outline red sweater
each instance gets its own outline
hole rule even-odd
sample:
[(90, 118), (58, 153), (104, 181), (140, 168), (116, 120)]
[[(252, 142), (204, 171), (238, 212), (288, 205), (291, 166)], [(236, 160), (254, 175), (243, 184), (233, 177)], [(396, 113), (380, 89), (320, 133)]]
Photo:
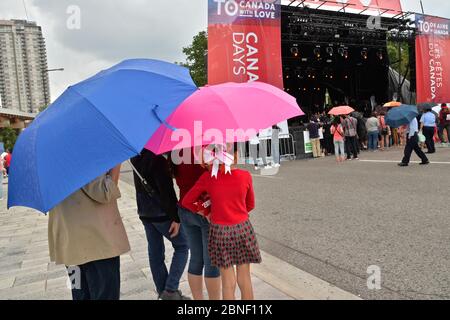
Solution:
[(8, 153), (5, 157), (5, 166), (6, 168), (10, 167), (11, 159), (12, 157), (10, 153)]
[(181, 164), (176, 166), (175, 167), (175, 178), (178, 186), (180, 190), (180, 199), (179, 204), (182, 204), (183, 199), (188, 192), (195, 184), (202, 175), (204, 173), (208, 170), (197, 164)]
[(185, 196), (182, 202), (183, 207), (195, 212), (197, 209), (194, 204), (203, 192), (208, 192), (212, 203), (210, 216), (212, 224), (227, 225), (234, 225), (239, 224), (247, 220), (250, 211), (254, 209), (255, 205), (255, 201), (252, 180), (250, 173), (239, 169), (234, 169), (231, 175), (219, 171), (218, 178), (212, 177), (210, 172), (204, 173), (190, 191)]

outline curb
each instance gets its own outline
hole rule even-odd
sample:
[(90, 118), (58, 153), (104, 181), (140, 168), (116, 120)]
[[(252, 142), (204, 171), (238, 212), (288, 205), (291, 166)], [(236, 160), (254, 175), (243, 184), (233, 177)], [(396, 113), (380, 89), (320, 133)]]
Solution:
[(351, 293), (345, 291), (327, 282), (297, 268), (290, 264), (263, 251), (261, 252), (263, 263), (258, 265), (252, 265), (252, 273), (257, 277), (287, 295), (297, 300), (362, 300), (361, 298)]

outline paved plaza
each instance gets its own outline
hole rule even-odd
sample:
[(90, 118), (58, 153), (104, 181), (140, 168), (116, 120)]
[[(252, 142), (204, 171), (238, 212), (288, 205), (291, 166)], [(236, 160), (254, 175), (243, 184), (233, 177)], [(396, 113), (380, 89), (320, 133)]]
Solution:
[[(279, 174), (274, 177), (255, 177), (255, 192), (257, 196), (257, 208), (251, 216), (262, 248), (269, 253), (340, 288), (366, 299), (450, 299), (450, 218), (448, 206), (450, 193), (450, 148), (438, 148), (436, 154), (429, 155), (430, 166), (419, 166), (417, 157), (413, 155), (412, 160), (416, 162), (405, 168), (398, 167), (397, 163), (402, 159), (403, 148), (395, 148), (389, 151), (372, 153), (362, 152), (360, 161), (350, 161), (338, 166), (332, 157), (283, 164)], [(367, 268), (374, 265), (381, 269), (381, 290), (367, 290)]]
[[(395, 164), (401, 157), (402, 150), (398, 148), (385, 152), (363, 153), (360, 160), (337, 165), (332, 157), (315, 160), (284, 162), (277, 176), (262, 176), (253, 171), (257, 205), (251, 216), (263, 253), (263, 264), (252, 267), (256, 299), (413, 299), (450, 299), (449, 268), (450, 218), (446, 209), (450, 186), (450, 149), (438, 149), (438, 154), (430, 156), (432, 164), (424, 168), (413, 162), (409, 168), (400, 168)], [(47, 217), (25, 208), (6, 209), (6, 200), (2, 200), (0, 212), (0, 299), (70, 299), (65, 268), (49, 262), (47, 238)], [(149, 269), (145, 233), (136, 213), (136, 203), (129, 168), (124, 166), (120, 187), (122, 192), (119, 206), (133, 250), (122, 257), (122, 299), (157, 299)], [(369, 290), (367, 286), (367, 268), (373, 264), (381, 268), (381, 290)], [(185, 273), (180, 290), (189, 295), (189, 288)], [(167, 257), (173, 252), (168, 248)]]
[[(55, 265), (49, 261), (47, 234), (47, 217), (29, 209), (23, 208), (15, 208), (6, 212), (4, 199), (1, 204), (0, 219), (0, 299), (71, 299), (71, 295), (67, 287), (67, 275), (64, 267)], [(133, 251), (121, 257), (121, 298), (133, 300), (156, 300), (157, 296), (151, 277), (147, 252), (147, 245), (144, 229), (136, 213), (136, 204), (133, 187), (121, 181), (122, 197), (119, 202), (119, 206), (131, 245)], [(255, 276), (253, 276), (256, 299), (294, 299)], [(187, 279), (185, 272), (180, 288), (185, 294), (190, 295)], [(173, 252), (170, 243), (166, 242), (167, 251), (166, 255), (169, 259)]]

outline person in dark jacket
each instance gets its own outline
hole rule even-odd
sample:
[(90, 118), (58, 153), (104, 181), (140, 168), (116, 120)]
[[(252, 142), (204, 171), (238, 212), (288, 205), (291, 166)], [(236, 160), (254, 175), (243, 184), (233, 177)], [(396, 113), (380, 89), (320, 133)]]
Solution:
[(367, 149), (368, 141), (368, 133), (366, 127), (366, 122), (363, 117), (356, 117), (357, 121), (357, 125), (358, 141), (357, 145), (360, 153), (361, 150), (365, 150)]
[[(146, 189), (140, 177), (134, 171), (134, 180), (139, 217), (144, 226), (148, 243), (148, 251), (150, 267), (156, 289), (161, 300), (187, 300), (188, 298), (183, 296), (178, 287), (187, 262), (189, 249), (186, 237), (181, 227), (178, 212), (178, 200), (175, 191), (168, 161), (164, 156), (156, 155), (151, 151), (143, 150), (140, 155), (130, 159), (133, 166), (146, 181), (149, 187)], [(170, 270), (168, 272), (165, 262), (165, 251), (164, 238), (170, 241), (174, 249)]]
[(324, 139), (322, 140), (323, 142), (323, 148), (325, 152), (325, 155), (329, 155), (334, 154), (334, 147), (333, 136), (331, 133), (331, 125), (332, 127), (331, 120), (327, 117), (326, 116), (323, 123), (323, 133)]
[(444, 144), (444, 130), (448, 131), (447, 132), (447, 143), (450, 143), (450, 111), (446, 104), (445, 103), (441, 105), (441, 110), (439, 114), (439, 138), (442, 144), (443, 142)]
[(313, 157), (317, 158), (321, 156), (320, 141), (320, 137), (319, 132), (320, 126), (318, 122), (318, 120), (314, 115), (311, 119), (310, 123), (308, 125), (309, 137), (312, 145)]

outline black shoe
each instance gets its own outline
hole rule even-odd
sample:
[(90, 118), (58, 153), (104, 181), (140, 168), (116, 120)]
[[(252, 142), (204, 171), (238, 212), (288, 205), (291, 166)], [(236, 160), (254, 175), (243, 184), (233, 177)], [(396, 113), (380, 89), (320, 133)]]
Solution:
[(424, 161), (426, 162), (421, 162), (420, 165), (427, 165), (431, 163), (428, 161)]
[(406, 163), (399, 163), (398, 166), (402, 167), (406, 167), (409, 165)]
[(159, 299), (157, 300), (192, 300), (188, 297), (184, 296), (180, 290), (175, 291), (171, 291), (165, 290), (159, 295)]

